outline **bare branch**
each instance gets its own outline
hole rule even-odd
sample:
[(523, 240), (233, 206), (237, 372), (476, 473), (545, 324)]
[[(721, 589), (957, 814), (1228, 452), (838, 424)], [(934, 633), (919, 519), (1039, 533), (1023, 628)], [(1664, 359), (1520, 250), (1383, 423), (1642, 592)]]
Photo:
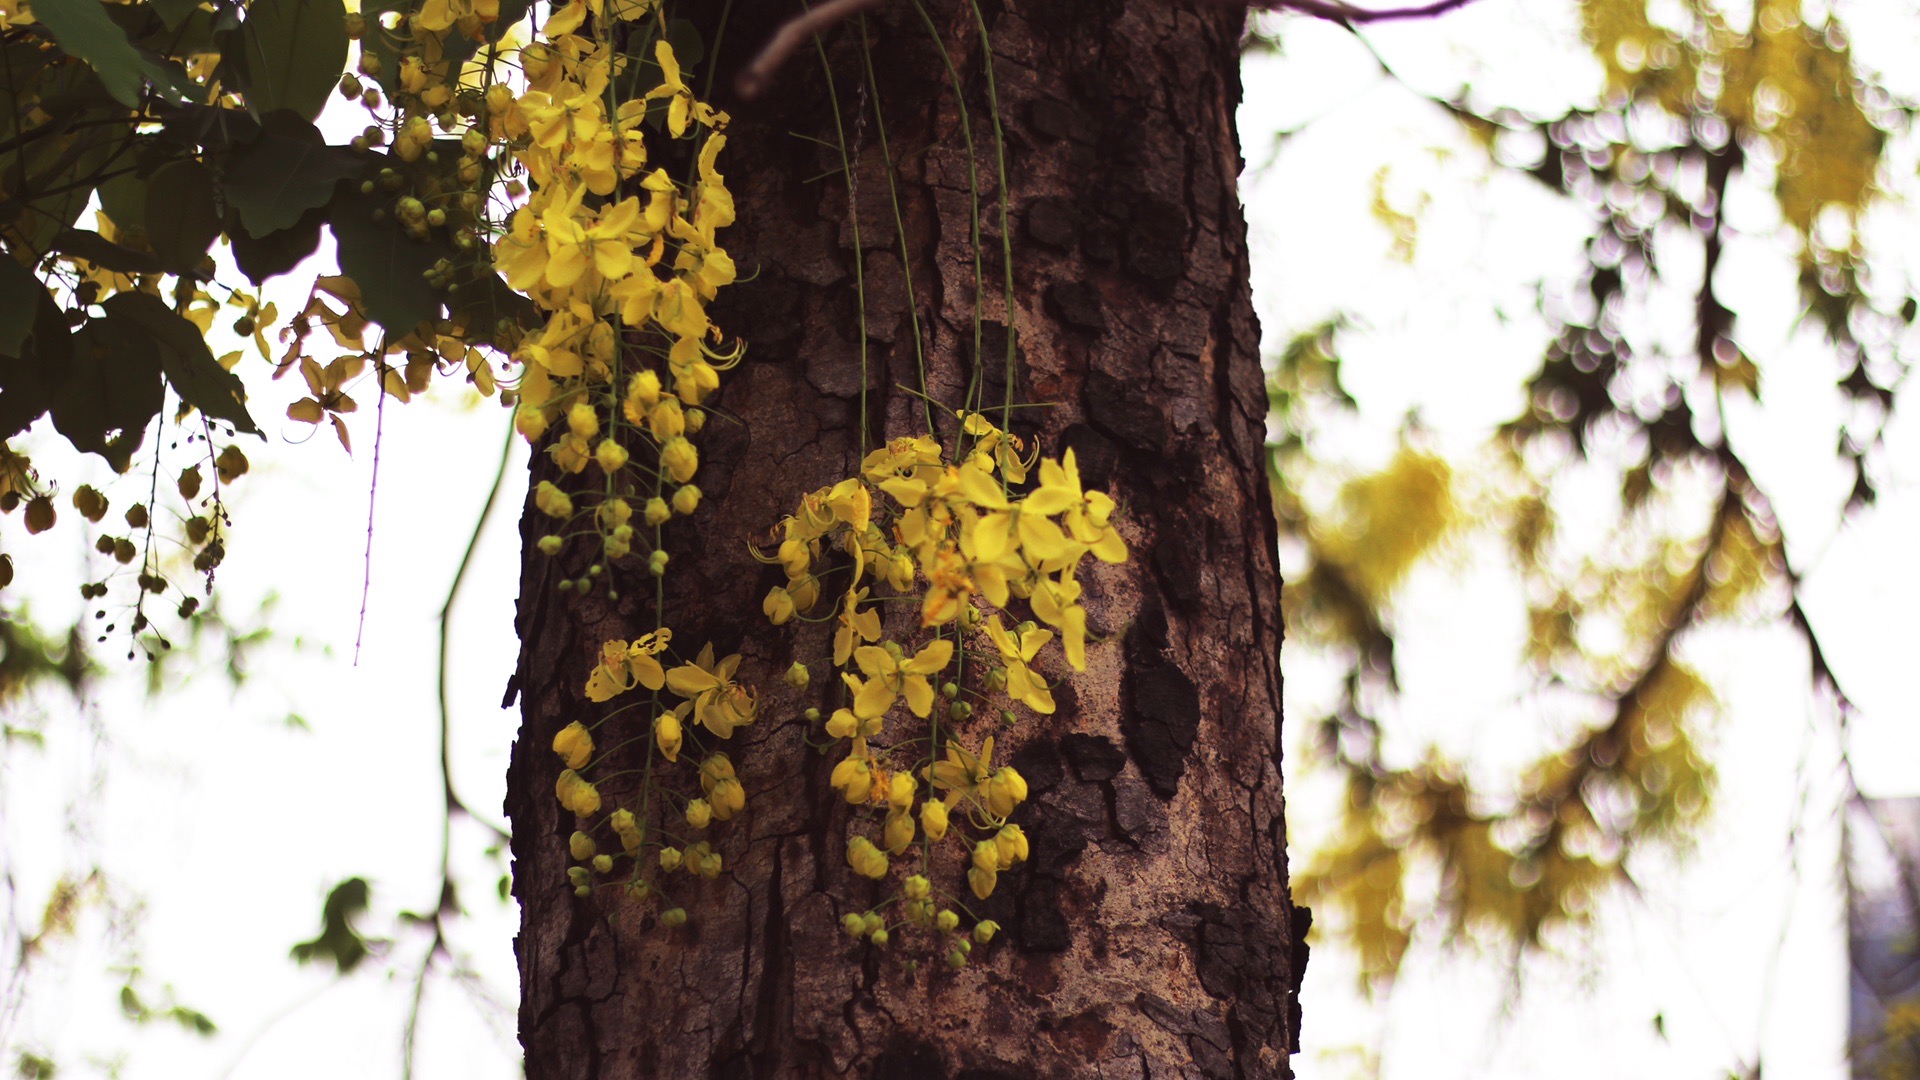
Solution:
[(1344, 24), (1357, 24), (1431, 18), (1465, 6), (1473, 0), (1439, 0), (1415, 7), (1382, 9), (1372, 9), (1356, 6), (1336, 0), (1253, 0), (1247, 7), (1265, 10), (1289, 11)]
[(861, 11), (878, 6), (881, 0), (829, 0), (784, 23), (761, 51), (735, 79), (735, 92), (742, 100), (752, 100), (765, 91), (777, 71), (798, 47), (808, 39)]

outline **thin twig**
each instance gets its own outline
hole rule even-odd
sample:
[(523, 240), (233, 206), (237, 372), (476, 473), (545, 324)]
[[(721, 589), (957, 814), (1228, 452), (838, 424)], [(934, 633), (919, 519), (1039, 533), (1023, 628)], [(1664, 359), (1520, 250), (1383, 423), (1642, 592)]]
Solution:
[(1332, 0), (1216, 0), (1223, 3), (1263, 10), (1288, 11), (1345, 24), (1369, 23), (1431, 18), (1465, 6), (1474, 0), (1441, 0), (1414, 7), (1385, 9), (1370, 9)]
[(363, 557), (363, 584), (360, 607), (357, 623), (353, 664), (357, 666), (362, 644), (367, 609), (371, 586), (372, 554), (374, 535), (374, 516), (377, 494), (377, 486), (384, 426), (384, 405), (387, 395), (384, 381), (388, 368), (385, 362), (387, 339), (384, 332), (375, 363), (375, 372), (377, 387), (376, 428), (369, 496), (365, 551)]
[(777, 71), (805, 41), (855, 14), (879, 5), (880, 0), (830, 0), (784, 23), (758, 54), (735, 79), (735, 94), (743, 100), (752, 100), (765, 91)]

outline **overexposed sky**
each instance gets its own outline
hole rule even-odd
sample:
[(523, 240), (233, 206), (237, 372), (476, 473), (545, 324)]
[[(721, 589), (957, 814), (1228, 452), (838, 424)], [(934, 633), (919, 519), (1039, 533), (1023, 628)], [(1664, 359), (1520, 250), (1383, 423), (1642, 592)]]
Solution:
[[(151, 705), (139, 694), (139, 667), (104, 685), (91, 715), (52, 722), (45, 751), (13, 744), (0, 757), (0, 822), (21, 919), (31, 926), (56, 876), (101, 859), (123, 895), (141, 899), (135, 941), (150, 1001), (164, 984), (223, 1027), (215, 1040), (126, 1025), (101, 968), (125, 961), (98, 911), (34, 979), (17, 1045), (72, 1061), (124, 1057), (127, 1078), (397, 1076), (402, 1021), (423, 939), (403, 932), (385, 963), (340, 982), (284, 960), (289, 945), (314, 934), (325, 889), (355, 873), (376, 883), (369, 932), (390, 932), (395, 911), (433, 904), (438, 840), (433, 683), (438, 608), (484, 497), (505, 431), (505, 412), (448, 389), (385, 416), (365, 642), (352, 663), (360, 591), (338, 569), (361, 564), (374, 445), (374, 390), (361, 386), (353, 456), (280, 414), (305, 389), (250, 357), (252, 409), (270, 436), (235, 493), (235, 533), (219, 584), (227, 614), (243, 626), (270, 594), (275, 641), (258, 649), (237, 696), (211, 667)], [(1687, 864), (1641, 866), (1642, 896), (1615, 898), (1590, 933), (1527, 967), (1517, 1005), (1499, 959), (1418, 946), (1392, 998), (1370, 1006), (1353, 991), (1353, 964), (1323, 945), (1308, 970), (1302, 1078), (1336, 1080), (1376, 1052), (1389, 1078), (1717, 1076), (1764, 1046), (1770, 1074), (1838, 1080), (1844, 1073), (1844, 936), (1836, 883), (1832, 715), (1806, 688), (1803, 652), (1790, 632), (1771, 626), (1696, 635), (1686, 652), (1723, 690), (1721, 811)], [(1270, 347), (1338, 311), (1357, 315), (1368, 330), (1343, 338), (1346, 382), (1380, 429), (1342, 448), (1360, 462), (1384, 460), (1398, 419), (1415, 404), (1442, 446), (1469, 447), (1517, 409), (1548, 332), (1534, 310), (1535, 284), (1576, 272), (1586, 218), (1530, 181), (1502, 173), (1436, 109), (1388, 79), (1346, 31), (1297, 19), (1283, 23), (1284, 54), (1249, 60), (1242, 123), (1258, 305)], [(1765, 375), (1768, 403), (1732, 419), (1734, 434), (1777, 504), (1829, 653), (1864, 711), (1853, 740), (1870, 794), (1920, 793), (1920, 681), (1905, 662), (1919, 644), (1920, 578), (1908, 553), (1920, 529), (1920, 440), (1910, 419), (1892, 427), (1879, 507), (1836, 530), (1848, 480), (1831, 453), (1842, 410), (1829, 360), (1795, 324), (1792, 267), (1753, 198), (1751, 236), (1732, 245), (1719, 282)], [(1471, 554), (1413, 578), (1396, 606), (1411, 747), (1429, 739), (1497, 766), (1538, 738), (1518, 706), (1519, 606), (1477, 600), (1514, 587), (1499, 560)], [(1591, 94), (1599, 76), (1561, 5), (1483, 0), (1438, 22), (1376, 27), (1367, 34), (1395, 70), (1417, 87), (1553, 114)], [(497, 816), (516, 715), (498, 706), (516, 651), (512, 622), (525, 451), (520, 447), (455, 625), (453, 673), (456, 783), (471, 806)], [(469, 913), (458, 946), (479, 977), (429, 983), (418, 1076), (515, 1076), (513, 909), (497, 901), (481, 830), (455, 833)], [(42, 538), (8, 537), (20, 565), (59, 567), (12, 586), (51, 625), (79, 609), (80, 551), (70, 522)], [(1896, 71), (1920, 43), (1920, 20), (1857, 4), (1863, 62)], [(1288, 779), (1297, 845), (1325, 832), (1336, 793), (1295, 740)], [(1389, 199), (1420, 218), (1416, 256), (1399, 264), (1369, 209), (1382, 167)], [(1323, 663), (1289, 652), (1289, 709), (1306, 709), (1326, 694)], [(1895, 249), (1917, 226), (1904, 204), (1874, 223)], [(145, 492), (133, 475), (106, 488), (117, 513)], [(282, 312), (298, 307), (305, 280), (277, 285)], [(52, 439), (36, 460), (64, 476)], [(336, 107), (329, 120), (357, 129), (353, 113)]]

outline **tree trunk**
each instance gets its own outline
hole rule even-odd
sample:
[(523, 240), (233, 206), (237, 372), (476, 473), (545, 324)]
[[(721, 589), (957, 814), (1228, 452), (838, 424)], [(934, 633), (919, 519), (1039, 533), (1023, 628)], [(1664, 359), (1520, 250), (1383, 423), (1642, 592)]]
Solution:
[[(598, 718), (581, 689), (600, 642), (652, 629), (652, 578), (616, 569), (620, 600), (556, 592), (553, 561), (529, 554), (520, 602), (522, 727), (509, 778), (522, 982), (521, 1031), (529, 1077), (1286, 1077), (1302, 958), (1287, 890), (1281, 777), (1277, 538), (1263, 467), (1265, 397), (1237, 190), (1238, 7), (1153, 0), (980, 0), (990, 58), (972, 4), (927, 0), (926, 16), (899, 0), (865, 17), (874, 80), (868, 84), (857, 20), (798, 50), (759, 101), (717, 100), (734, 115), (721, 165), (737, 198), (740, 222), (721, 238), (750, 279), (723, 295), (715, 321), (751, 344), (717, 399), (724, 413), (701, 436), (703, 508), (669, 528), (665, 610), (677, 647), (743, 652), (742, 677), (761, 689), (761, 718), (727, 745), (750, 795), (746, 813), (712, 831), (729, 868), (719, 880), (681, 886), (691, 922), (675, 932), (658, 926), (658, 907), (611, 888), (579, 900), (565, 878), (574, 819), (555, 802), (552, 735), (569, 720)], [(844, 863), (850, 814), (827, 781), (834, 759), (809, 750), (803, 708), (827, 705), (825, 665), (798, 695), (779, 679), (791, 661), (827, 655), (830, 625), (768, 626), (760, 598), (784, 577), (751, 559), (803, 493), (855, 472), (863, 445), (924, 429), (923, 402), (898, 388), (923, 385), (950, 411), (977, 377), (990, 404), (1005, 395), (1009, 320), (1017, 329), (1016, 430), (1053, 456), (1074, 449), (1086, 484), (1112, 493), (1132, 560), (1085, 569), (1089, 671), (1054, 670), (1059, 711), (997, 732), (1032, 791), (1014, 819), (1029, 831), (1033, 853), (978, 910), (1006, 931), (957, 972), (903, 939), (887, 950), (849, 940), (837, 920), (881, 894)], [(719, 87), (795, 6), (736, 0), (719, 49)], [(1008, 319), (994, 99), (1006, 158), (1014, 310)], [(615, 718), (601, 745), (645, 734), (644, 720)], [(965, 734), (971, 746), (1000, 723), (983, 709)], [(979, 191), (978, 290), (970, 189)], [(901, 612), (888, 630), (911, 641), (913, 615)], [(854, 164), (852, 190), (840, 168), (842, 139)]]

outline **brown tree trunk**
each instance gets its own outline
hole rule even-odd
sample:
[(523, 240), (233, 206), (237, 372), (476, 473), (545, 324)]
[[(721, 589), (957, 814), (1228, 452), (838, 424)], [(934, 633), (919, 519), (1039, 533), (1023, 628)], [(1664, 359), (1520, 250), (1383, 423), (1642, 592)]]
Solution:
[[(750, 796), (747, 813), (715, 832), (729, 869), (719, 880), (686, 886), (690, 925), (667, 933), (654, 907), (609, 888), (579, 900), (565, 878), (573, 819), (554, 800), (552, 734), (569, 720), (598, 717), (580, 689), (599, 642), (652, 628), (652, 579), (617, 571), (620, 601), (558, 593), (550, 560), (528, 557), (521, 603), (523, 727), (509, 778), (522, 982), (521, 1031), (529, 1077), (1286, 1077), (1299, 966), (1285, 867), (1276, 535), (1263, 468), (1265, 397), (1236, 186), (1239, 8), (1171, 0), (978, 0), (993, 51), (985, 56), (973, 4), (926, 0), (931, 29), (908, 0), (893, 0), (865, 19), (875, 79), (868, 90), (857, 22), (827, 33), (825, 66), (809, 42), (760, 101), (736, 103), (722, 166), (739, 204), (739, 223), (722, 238), (747, 276), (714, 315), (752, 346), (718, 398), (726, 414), (703, 433), (700, 513), (670, 528), (665, 611), (677, 645), (743, 652), (742, 676), (762, 689), (761, 719), (729, 745)], [(826, 781), (833, 761), (808, 749), (801, 709), (827, 703), (823, 665), (806, 694), (780, 683), (790, 661), (826, 655), (828, 627), (766, 624), (760, 597), (782, 577), (749, 557), (803, 493), (854, 472), (862, 444), (922, 429), (923, 404), (897, 387), (922, 385), (915, 316), (930, 390), (950, 410), (977, 377), (990, 404), (1004, 397), (1009, 321), (1017, 330), (1019, 430), (1052, 455), (1075, 449), (1085, 481), (1114, 495), (1131, 562), (1086, 570), (1089, 671), (1057, 671), (1059, 712), (997, 732), (1033, 792), (1015, 816), (1032, 838), (1032, 855), (980, 909), (1007, 927), (965, 970), (848, 940), (836, 920), (879, 894), (844, 864), (849, 813)], [(719, 86), (795, 7), (737, 0), (721, 46)], [(990, 61), (1008, 177), (1014, 312), (1007, 312)], [(977, 179), (983, 290), (976, 290), (969, 173)], [(864, 408), (853, 205), (856, 209), (866, 335)], [(841, 138), (855, 161), (853, 191), (839, 170)], [(600, 742), (643, 735), (638, 718)], [(887, 158), (905, 227), (896, 229)], [(957, 95), (935, 36), (960, 77)], [(911, 639), (907, 614), (889, 630)]]

